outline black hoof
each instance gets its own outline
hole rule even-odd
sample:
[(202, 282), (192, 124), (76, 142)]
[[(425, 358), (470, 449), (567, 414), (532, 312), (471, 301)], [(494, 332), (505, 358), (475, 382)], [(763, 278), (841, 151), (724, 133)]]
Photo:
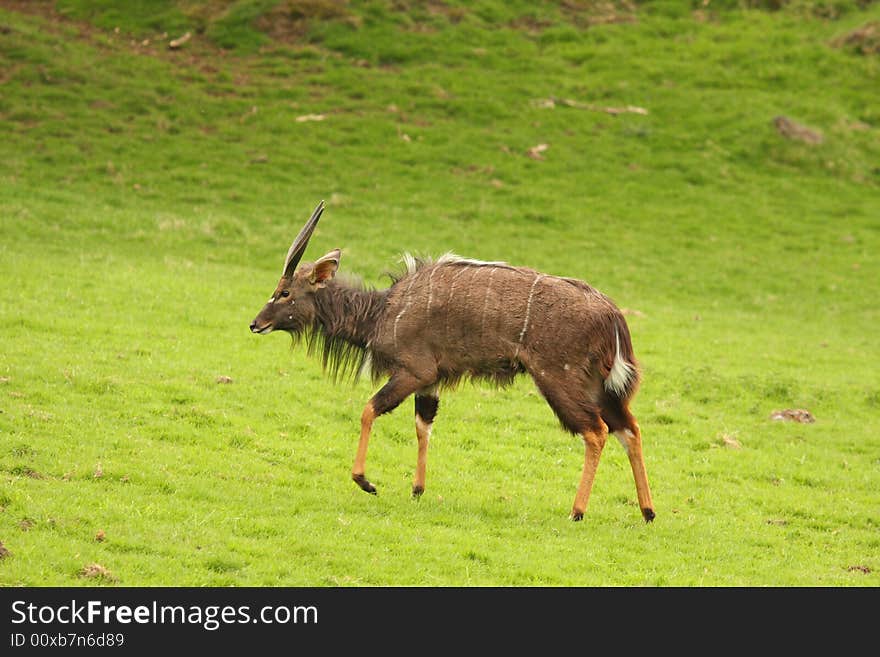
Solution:
[(572, 512), (571, 516), (571, 520), (577, 522), (577, 521), (581, 521), (583, 518), (583, 513), (579, 512)]
[(368, 493), (375, 495), (377, 494), (377, 490), (366, 478), (364, 474), (353, 474), (352, 477), (353, 481), (358, 484), (361, 489)]
[(417, 486), (413, 486), (412, 493), (412, 497), (415, 499), (419, 499), (424, 492), (424, 487), (415, 485)]
[(652, 522), (655, 518), (655, 514), (653, 510), (649, 508), (647, 509), (642, 509), (642, 513), (646, 523)]

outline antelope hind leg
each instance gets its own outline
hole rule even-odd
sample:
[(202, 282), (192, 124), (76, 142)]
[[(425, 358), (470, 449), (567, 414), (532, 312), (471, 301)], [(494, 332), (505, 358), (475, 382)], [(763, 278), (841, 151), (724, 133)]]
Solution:
[(597, 468), (607, 437), (607, 427), (603, 421), (599, 420), (596, 428), (585, 429), (581, 434), (585, 445), (585, 457), (581, 480), (577, 492), (570, 517), (574, 521), (582, 520), (587, 507)]
[(653, 522), (655, 515), (642, 450), (640, 429), (634, 419), (630, 428), (621, 429), (614, 432), (626, 451), (634, 477), (640, 509), (646, 522)]

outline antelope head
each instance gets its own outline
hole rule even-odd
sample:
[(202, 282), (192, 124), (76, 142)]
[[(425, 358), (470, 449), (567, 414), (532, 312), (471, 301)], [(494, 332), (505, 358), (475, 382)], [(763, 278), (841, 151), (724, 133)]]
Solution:
[(307, 262), (298, 267), (311, 236), (324, 209), (324, 204), (322, 200), (293, 242), (286, 256), (281, 277), (271, 297), (250, 325), (250, 329), (253, 333), (264, 334), (279, 330), (296, 333), (311, 325), (315, 318), (315, 293), (334, 277), (338, 268), (341, 251), (334, 249), (314, 262)]

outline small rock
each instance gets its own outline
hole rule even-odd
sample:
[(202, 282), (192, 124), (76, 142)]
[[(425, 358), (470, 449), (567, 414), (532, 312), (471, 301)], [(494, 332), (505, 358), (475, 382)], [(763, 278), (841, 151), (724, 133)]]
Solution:
[(191, 37), (191, 32), (187, 32), (180, 37), (169, 42), (169, 49), (178, 49), (187, 42)]

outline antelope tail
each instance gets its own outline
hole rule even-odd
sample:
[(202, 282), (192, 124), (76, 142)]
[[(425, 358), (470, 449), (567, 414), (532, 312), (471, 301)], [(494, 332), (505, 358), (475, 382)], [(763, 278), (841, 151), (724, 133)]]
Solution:
[[(638, 381), (638, 373), (633, 354), (629, 331), (622, 320), (615, 323), (615, 354), (612, 367), (604, 382), (606, 391), (620, 398), (626, 398), (631, 395)], [(623, 346), (621, 342), (621, 334), (623, 334)]]

